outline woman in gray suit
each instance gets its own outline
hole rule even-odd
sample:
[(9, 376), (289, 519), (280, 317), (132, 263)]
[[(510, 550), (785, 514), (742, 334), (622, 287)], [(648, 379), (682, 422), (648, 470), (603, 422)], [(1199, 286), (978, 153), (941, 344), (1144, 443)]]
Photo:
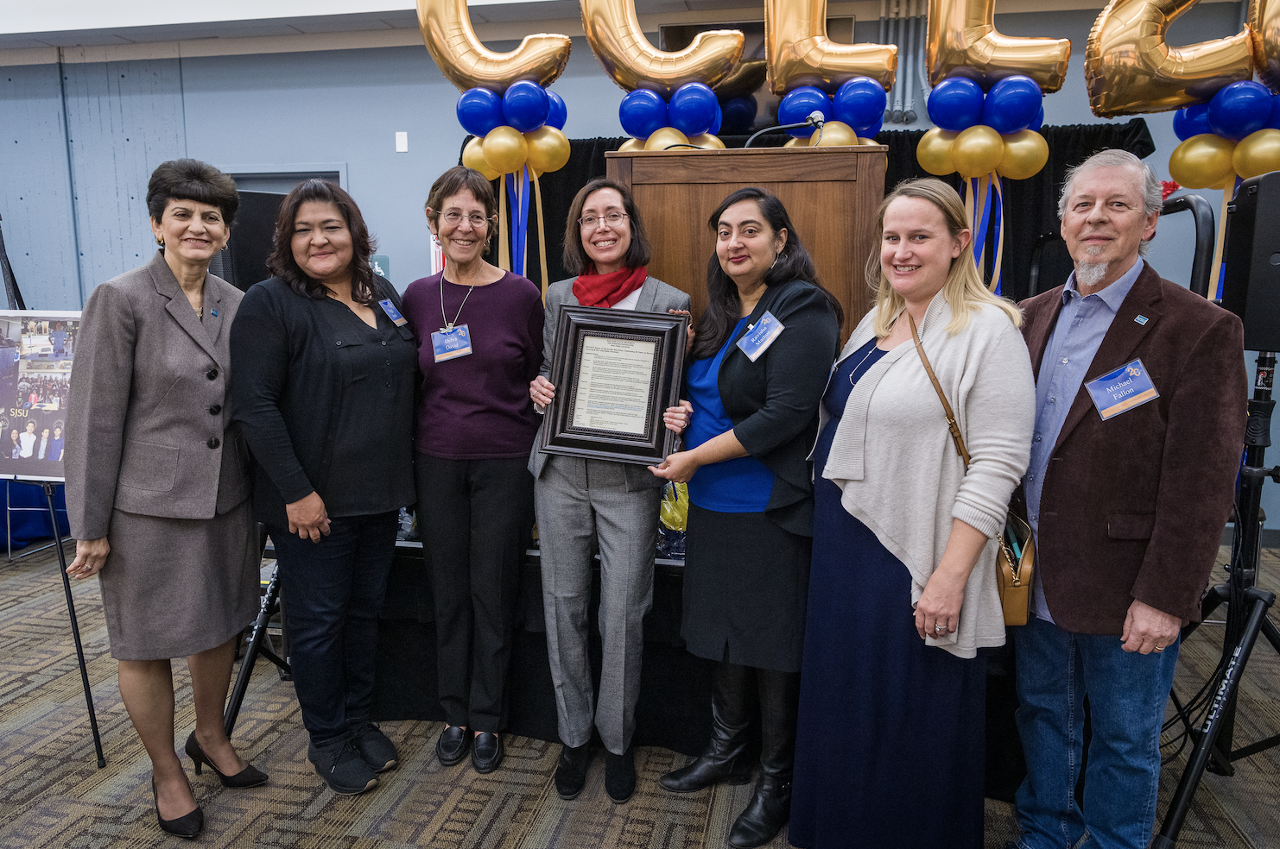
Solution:
[(246, 449), (226, 406), (229, 331), (242, 293), (207, 270), (214, 255), (226, 245), (239, 200), (232, 179), (206, 163), (185, 159), (162, 163), (148, 181), (147, 204), (159, 252), (145, 265), (99, 285), (90, 296), (83, 311), (72, 378), (64, 459), (68, 513), (78, 550), (67, 572), (78, 579), (99, 575), (111, 652), (117, 660), (121, 697), (151, 761), (158, 823), (165, 832), (191, 838), (201, 831), (204, 817), (174, 750), (174, 701), (170, 657), (187, 656), (197, 723), (184, 748), (198, 771), (207, 763), (227, 787), (256, 787), (268, 778), (237, 755), (223, 729), (223, 713), (237, 636), (256, 614), (259, 555), (256, 528), (250, 509)]
[[(546, 631), (562, 749), (555, 776), (556, 790), (563, 799), (574, 799), (584, 787), (593, 721), (606, 750), (606, 790), (613, 802), (623, 803), (633, 794), (636, 780), (631, 746), (639, 688), (643, 638), (642, 620), (651, 605), (662, 481), (641, 465), (540, 453), (536, 439), (529, 467), (535, 478), (535, 506), (539, 531)], [(552, 284), (547, 293), (542, 373), (530, 383), (530, 395), (540, 411), (554, 398), (555, 388), (548, 380), (560, 307), (577, 305), (654, 312), (686, 312), (690, 296), (646, 274), (651, 249), (633, 199), (627, 187), (599, 177), (579, 190), (568, 212), (563, 260), (565, 267), (579, 276)], [(603, 657), (599, 698), (593, 707), (592, 678), (587, 649), (587, 606), (591, 596), (593, 543), (599, 546), (602, 582), (599, 615)], [(684, 408), (669, 408), (667, 419), (682, 422)]]

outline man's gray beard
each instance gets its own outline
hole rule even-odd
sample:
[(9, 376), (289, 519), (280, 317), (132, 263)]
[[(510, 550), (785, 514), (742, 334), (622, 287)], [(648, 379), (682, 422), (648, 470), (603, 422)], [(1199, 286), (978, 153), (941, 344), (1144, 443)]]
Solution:
[(1109, 265), (1106, 261), (1101, 263), (1078, 263), (1075, 272), (1076, 282), (1079, 287), (1091, 289), (1100, 284), (1105, 277)]

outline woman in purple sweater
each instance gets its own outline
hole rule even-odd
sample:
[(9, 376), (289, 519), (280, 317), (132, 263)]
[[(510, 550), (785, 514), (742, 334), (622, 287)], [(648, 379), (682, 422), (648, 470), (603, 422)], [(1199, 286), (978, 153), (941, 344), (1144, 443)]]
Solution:
[(429, 560), (436, 614), (439, 696), (447, 723), (435, 746), (438, 759), (447, 766), (460, 762), (470, 750), (473, 767), (482, 774), (496, 769), (504, 756), (500, 733), (506, 721), (505, 683), (511, 647), (519, 565), (533, 523), (533, 478), (525, 466), (539, 425), (527, 388), (541, 364), (544, 311), (539, 290), (531, 281), (491, 265), (483, 259), (498, 218), (491, 184), (478, 172), (458, 165), (444, 173), (432, 186), (426, 206), (427, 223), (446, 256), (445, 271), (411, 283), (403, 296), (404, 313), (417, 338), (422, 379), (416, 413), (415, 460), (419, 525)]

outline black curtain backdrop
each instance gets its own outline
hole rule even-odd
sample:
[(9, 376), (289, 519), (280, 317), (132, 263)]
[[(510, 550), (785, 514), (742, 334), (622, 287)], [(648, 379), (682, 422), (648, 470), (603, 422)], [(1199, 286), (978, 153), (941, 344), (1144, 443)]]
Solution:
[[(1029, 294), (1029, 275), (1033, 250), (1041, 235), (1058, 233), (1057, 199), (1066, 170), (1100, 150), (1110, 148), (1124, 149), (1143, 159), (1155, 152), (1155, 145), (1144, 118), (1136, 118), (1127, 122), (1042, 127), (1049, 149), (1049, 160), (1041, 172), (1028, 180), (1004, 181), (1005, 251), (1003, 261), (1003, 294), (1019, 301)], [(548, 275), (552, 282), (568, 277), (560, 260), (567, 213), (574, 194), (590, 179), (606, 174), (605, 153), (619, 149), (628, 137), (570, 140), (571, 157), (563, 169), (540, 177), (547, 243)], [(907, 178), (929, 176), (919, 166), (914, 152), (924, 131), (881, 131), (876, 140), (888, 147), (886, 190)], [(531, 202), (528, 265), (525, 276), (541, 286), (541, 276), (536, 249), (537, 220)], [(759, 137), (753, 147), (780, 146), (790, 138), (784, 132)], [(742, 148), (749, 136), (721, 136), (727, 148)], [(964, 181), (956, 174), (945, 179), (959, 190)], [(690, 220), (689, 226), (702, 228), (706, 222)], [(489, 259), (496, 264), (496, 240)], [(1046, 288), (1066, 280), (1046, 280)]]

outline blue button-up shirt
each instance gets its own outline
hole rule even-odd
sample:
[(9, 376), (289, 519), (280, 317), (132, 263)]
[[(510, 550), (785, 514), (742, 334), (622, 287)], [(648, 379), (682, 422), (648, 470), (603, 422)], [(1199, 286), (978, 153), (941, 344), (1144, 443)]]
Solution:
[[(1030, 524), (1038, 539), (1040, 506), (1044, 478), (1053, 450), (1071, 406), (1081, 387), (1085, 375), (1122, 302), (1128, 294), (1145, 265), (1140, 257), (1130, 270), (1112, 284), (1091, 295), (1081, 296), (1072, 273), (1062, 293), (1063, 305), (1048, 341), (1036, 382), (1036, 419), (1027, 474), (1024, 480)], [(1053, 622), (1046, 604), (1038, 568), (1033, 582), (1035, 614), (1042, 619)]]

